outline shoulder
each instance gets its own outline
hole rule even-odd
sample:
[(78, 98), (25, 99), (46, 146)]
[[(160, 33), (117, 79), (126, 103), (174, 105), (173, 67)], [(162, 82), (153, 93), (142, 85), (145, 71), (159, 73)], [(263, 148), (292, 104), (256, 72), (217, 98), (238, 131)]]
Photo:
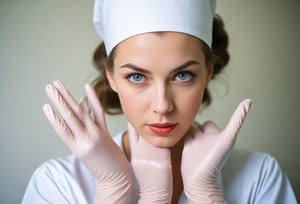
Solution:
[(267, 174), (274, 173), (281, 173), (281, 170), (277, 162), (271, 155), (264, 153), (258, 152), (254, 152), (239, 150), (233, 150), (231, 153), (222, 170), (222, 175), (225, 187), (230, 187), (236, 185), (242, 185), (246, 183), (250, 188), (250, 186), (260, 182), (264, 179), (266, 179)]
[[(91, 177), (94, 181), (94, 177), (92, 175), (79, 159), (74, 155), (68, 155), (70, 156), (55, 158), (57, 159), (52, 159), (47, 161), (38, 167), (35, 171), (33, 175), (37, 175), (42, 176), (49, 178), (60, 181), (67, 179), (65, 178), (71, 179), (69, 178), (79, 179), (84, 175), (88, 177), (88, 178)], [(122, 139), (123, 133), (119, 134), (113, 138), (115, 142), (118, 146), (122, 147)]]
[(70, 156), (54, 159), (52, 159), (44, 163), (36, 169), (31, 178), (24, 195), (23, 203), (41, 203), (45, 202), (56, 203), (88, 203), (92, 202), (93, 196), (95, 192), (95, 183), (94, 178), (81, 162), (74, 156), (70, 154)]
[(36, 171), (58, 171), (70, 169), (73, 165), (81, 166), (81, 165), (78, 159), (73, 155), (68, 155), (70, 156), (61, 157), (53, 159), (48, 160), (38, 167)]
[(247, 186), (251, 186), (251, 182), (255, 182), (255, 179), (261, 179), (260, 176), (262, 171), (266, 171), (269, 167), (275, 160), (271, 156), (267, 154), (257, 152), (253, 152), (238, 150), (233, 150), (230, 155), (225, 164), (222, 170), (222, 177), (224, 186), (227, 191), (235, 190), (235, 186), (245, 185), (247, 182)]
[(265, 153), (238, 150), (234, 150), (228, 159), (222, 171), (222, 176), (225, 194), (228, 196), (227, 200), (234, 200), (238, 196), (246, 203), (296, 203), (292, 189), (287, 178), (281, 169), (276, 159), (270, 155)]
[(79, 178), (84, 175), (88, 177), (90, 176), (93, 178), (91, 174), (90, 174), (88, 170), (78, 158), (73, 155), (69, 155), (69, 156), (52, 159), (46, 162), (40, 166), (37, 170), (40, 174), (45, 174), (45, 173), (50, 177), (56, 180), (57, 180), (58, 177), (67, 178)]
[[(38, 167), (34, 172), (30, 180), (25, 192), (22, 203), (88, 203), (92, 203), (94, 198), (96, 187), (96, 183), (94, 177), (79, 159), (78, 159), (73, 155), (69, 155), (69, 156), (52, 159), (47, 161)], [(117, 145), (122, 149), (122, 138), (124, 131), (113, 138)]]
[(88, 172), (88, 171), (82, 163), (73, 155), (69, 155), (69, 156), (52, 159), (45, 162), (41, 165), (35, 170), (34, 175), (42, 175), (49, 178), (57, 180), (58, 177), (66, 177), (66, 176), (70, 177), (74, 177), (81, 172)]
[(235, 173), (240, 172), (247, 172), (247, 174), (251, 173), (255, 173), (258, 171), (266, 170), (266, 168), (275, 167), (275, 168), (279, 168), (279, 167), (276, 160), (270, 155), (265, 153), (258, 152), (254, 152), (241, 150), (236, 150), (236, 149), (231, 152), (231, 153), (223, 169), (225, 174), (226, 173), (233, 172)]

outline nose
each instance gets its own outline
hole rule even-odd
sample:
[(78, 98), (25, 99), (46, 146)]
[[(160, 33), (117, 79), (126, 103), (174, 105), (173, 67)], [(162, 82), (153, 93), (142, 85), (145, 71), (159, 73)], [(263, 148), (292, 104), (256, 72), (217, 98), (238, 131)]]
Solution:
[(162, 115), (172, 112), (174, 108), (173, 101), (172, 93), (170, 89), (171, 88), (167, 86), (169, 85), (160, 84), (162, 85), (157, 85), (154, 91), (155, 92), (154, 95), (152, 102), (152, 109), (154, 113)]

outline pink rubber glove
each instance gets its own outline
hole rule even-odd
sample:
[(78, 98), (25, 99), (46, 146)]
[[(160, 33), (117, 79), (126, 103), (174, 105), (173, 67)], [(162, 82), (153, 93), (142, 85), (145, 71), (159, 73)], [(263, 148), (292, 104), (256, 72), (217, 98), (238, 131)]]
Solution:
[(248, 111), (249, 111), (251, 104), (251, 99), (246, 99), (239, 105), (232, 116), (230, 121), (225, 129), (221, 131), (217, 128), (215, 124), (211, 122), (207, 122), (193, 132), (194, 133), (186, 138), (182, 155), (182, 164), (181, 168), (185, 193), (188, 198), (190, 203), (226, 203), (220, 190), (218, 185), (217, 178), (218, 174), (226, 160), (235, 143), (237, 135), (240, 129)]
[(171, 203), (172, 195), (172, 172), (170, 150), (167, 148), (159, 148), (152, 145), (145, 141), (142, 137), (138, 135), (130, 123), (128, 126), (128, 133), (130, 142), (131, 152), (131, 163), (140, 188), (139, 200), (138, 204), (148, 204), (155, 203), (164, 204)]
[(62, 119), (58, 117), (49, 104), (45, 104), (43, 109), (49, 121), (57, 133), (69, 148), (73, 154), (77, 156), (92, 173), (96, 177), (97, 188), (95, 200), (95, 203), (130, 203), (131, 191), (131, 177), (128, 162), (125, 155), (112, 139), (107, 128), (104, 113), (94, 90), (89, 84), (84, 87), (94, 115), (92, 116), (86, 111), (87, 107), (85, 102), (80, 106), (61, 82), (55, 81), (52, 86), (50, 83), (46, 88), (49, 97), (60, 114)]

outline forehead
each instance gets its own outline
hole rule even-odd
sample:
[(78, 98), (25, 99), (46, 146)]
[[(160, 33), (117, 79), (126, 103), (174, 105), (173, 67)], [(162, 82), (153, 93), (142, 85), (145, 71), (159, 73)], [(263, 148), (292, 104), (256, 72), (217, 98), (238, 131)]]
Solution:
[(114, 51), (114, 57), (121, 58), (142, 56), (147, 57), (161, 56), (161, 57), (165, 56), (172, 57), (170, 56), (179, 57), (189, 56), (192, 57), (199, 57), (204, 55), (204, 48), (205, 44), (199, 39), (193, 36), (187, 34), (176, 32), (152, 32), (148, 33), (145, 33), (133, 36), (123, 41), (117, 45)]

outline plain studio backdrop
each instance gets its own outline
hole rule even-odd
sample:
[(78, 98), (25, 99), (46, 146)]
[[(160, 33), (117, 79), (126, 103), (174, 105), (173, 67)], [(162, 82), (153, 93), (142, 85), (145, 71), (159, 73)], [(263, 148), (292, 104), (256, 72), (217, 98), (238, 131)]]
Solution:
[[(0, 148), (0, 203), (20, 203), (26, 187), (33, 172), (39, 165), (49, 159), (70, 154), (69, 150), (58, 137), (46, 119), (42, 111), (43, 104), (49, 102), (44, 89), (46, 85), (54, 80), (59, 79), (65, 83), (77, 99), (84, 95), (84, 84), (91, 81), (97, 75), (91, 63), (91, 57), (94, 49), (100, 41), (97, 35), (92, 22), (93, 0), (87, 0), (34, 0), (0, 0), (0, 78), (1, 100), (0, 133), (1, 137)], [(279, 162), (282, 168), (286, 172), (299, 199), (300, 195), (300, 178), (299, 174), (300, 164), (300, 136), (299, 132), (300, 122), (300, 45), (300, 0), (254, 0), (248, 1), (234, 0), (218, 1), (217, 11), (223, 18), (230, 37), (230, 45), (231, 61), (223, 74), (212, 83), (210, 87), (213, 94), (213, 104), (198, 116), (198, 120), (202, 122), (209, 119), (215, 121), (219, 127), (224, 128), (237, 104), (243, 99), (249, 97), (253, 98), (253, 106), (238, 137), (236, 148), (265, 152), (272, 154)], [(108, 118), (109, 127), (113, 136), (126, 127), (126, 120), (121, 116)]]

